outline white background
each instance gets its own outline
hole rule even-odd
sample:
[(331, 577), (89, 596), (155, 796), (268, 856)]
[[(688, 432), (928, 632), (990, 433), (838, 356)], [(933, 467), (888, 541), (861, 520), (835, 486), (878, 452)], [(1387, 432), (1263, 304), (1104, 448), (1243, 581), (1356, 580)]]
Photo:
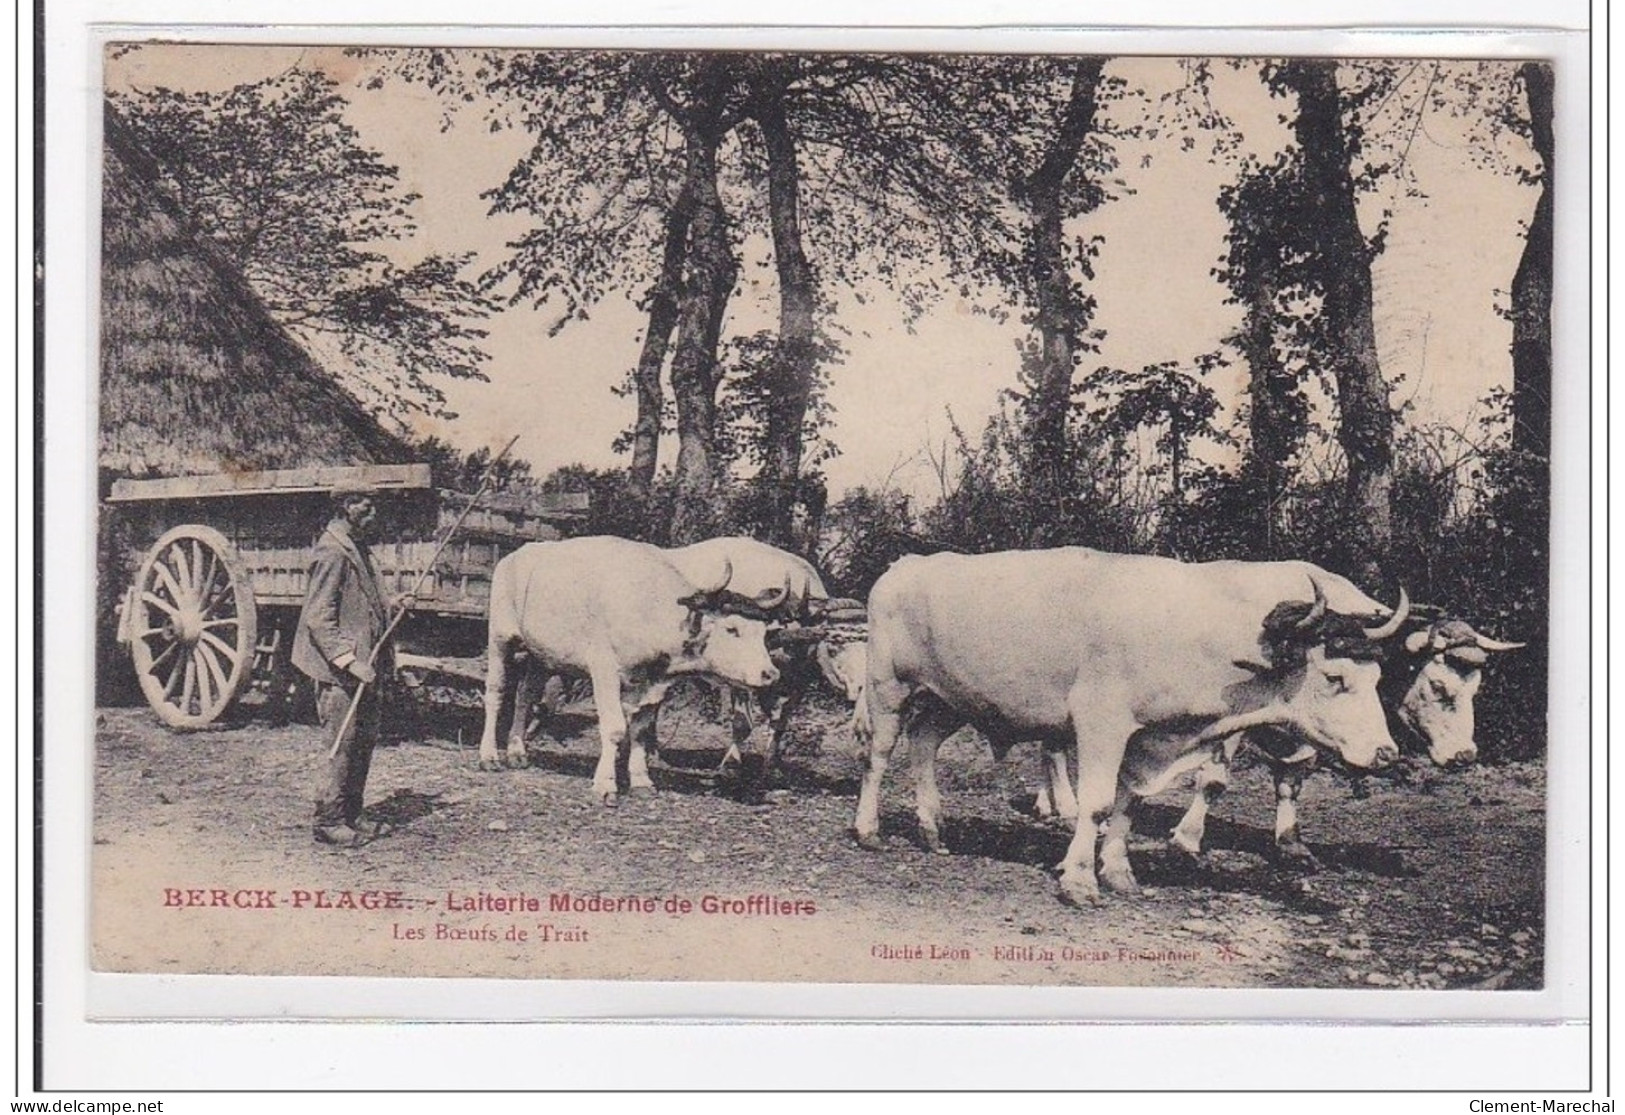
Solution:
[[(717, 27), (777, 21), (879, 27), (921, 23), (903, 3), (555, 3), (544, 7), (550, 25), (699, 24), (710, 28), (670, 34), (521, 30), (544, 9), (538, 3), (170, 2), (51, 3), (47, 16), (47, 105), (46, 648), (46, 1085), (57, 1088), (1031, 1087), (1101, 1089), (1540, 1089), (1585, 1087), (1592, 1055), (1589, 874), (1607, 862), (1587, 823), (1606, 779), (1606, 752), (1595, 747), (1594, 784), (1586, 771), (1588, 717), (1604, 713), (1606, 693), (1589, 685), (1590, 429), (1602, 429), (1602, 383), (1593, 413), (1587, 406), (1589, 317), (1587, 198), (1592, 169), (1587, 158), (1587, 49), (1584, 36), (1467, 35), (1155, 31), (1066, 38), (1069, 49), (1130, 52), (1533, 54), (1559, 57), (1558, 291), (1555, 401), (1553, 654), (1548, 992), (1474, 996), (1406, 993), (1017, 991), (972, 989), (535, 985), (482, 981), (211, 980), (181, 977), (95, 980), (96, 1010), (222, 1017), (265, 1013), (400, 1018), (687, 1017), (726, 1025), (415, 1025), (90, 1023), (85, 906), (91, 728), (90, 662), (95, 355), (98, 60), (99, 24), (236, 24), (209, 37), (496, 44), (703, 45), (990, 47), (1009, 33), (728, 32)], [(1586, 27), (1589, 13), (1582, 4), (1362, 2), (1224, 4), (1223, 16), (1238, 27)], [(1296, 1019), (1300, 1025), (742, 1025), (731, 1020), (747, 1018)], [(1075, 23), (1080, 4), (1029, 3), (933, 4), (930, 23), (977, 28)], [(31, 746), (26, 720), (19, 722), (16, 775), (19, 799), (21, 1029), (28, 1019)], [(1138, 3), (1135, 24), (1178, 26), (1216, 18), (1216, 5)], [(1533, 1024), (1425, 1025), (1426, 1019), (1510, 1016)], [(1408, 1026), (1303, 1024), (1303, 1020), (1408, 1018)], [(26, 354), (19, 375), (18, 418), (28, 420)], [(449, 15), (506, 29), (434, 26)], [(37, 666), (20, 646), (19, 679)], [(269, 33), (244, 22), (298, 24)], [(364, 29), (386, 18), (403, 30)], [(314, 11), (333, 27), (308, 26)]]

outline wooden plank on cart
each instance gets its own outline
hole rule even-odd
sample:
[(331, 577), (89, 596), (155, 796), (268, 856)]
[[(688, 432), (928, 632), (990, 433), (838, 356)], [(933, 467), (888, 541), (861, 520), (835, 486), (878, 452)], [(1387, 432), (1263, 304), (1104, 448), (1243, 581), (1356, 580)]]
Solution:
[(422, 463), (349, 466), (319, 466), (293, 469), (259, 470), (149, 479), (121, 479), (114, 482), (109, 498), (110, 502), (130, 502), (324, 492), (344, 483), (368, 483), (381, 490), (423, 490), (432, 487), (430, 467)]
[[(562, 536), (555, 524), (583, 518), (590, 507), (589, 494), (582, 492), (526, 493), (521, 495), (500, 492), (489, 495), (469, 513), (463, 524), (461, 535), (468, 537), (480, 537), (515, 542), (552, 540)], [(440, 525), (443, 530), (453, 522), (466, 506), (469, 497), (463, 493), (440, 491)]]

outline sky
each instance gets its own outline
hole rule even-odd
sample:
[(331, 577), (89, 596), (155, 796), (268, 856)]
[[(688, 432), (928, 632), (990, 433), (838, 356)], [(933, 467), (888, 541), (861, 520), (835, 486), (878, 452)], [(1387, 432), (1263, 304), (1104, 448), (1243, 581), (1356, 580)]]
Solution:
[[(1409, 160), (1424, 198), (1407, 197), (1391, 182), (1362, 204), (1368, 227), (1380, 206), (1394, 207), (1387, 243), (1373, 270), (1379, 356), (1396, 405), (1409, 404), (1406, 420), (1467, 428), (1481, 412), (1478, 399), (1510, 382), (1510, 326), (1495, 310), (1514, 274), (1536, 193), (1510, 174), (1474, 166), (1465, 136), (1448, 116), (1433, 114), (1410, 141)], [(838, 456), (824, 467), (833, 493), (888, 484), (917, 497), (930, 497), (939, 482), (931, 458), (940, 458), (954, 421), (974, 439), (1018, 374), (1019, 320), (997, 323), (953, 298), (934, 306), (911, 330), (895, 297), (872, 289), (860, 304), (850, 291), (833, 291), (847, 354), (828, 376)], [(1166, 135), (1121, 151), (1122, 175), (1133, 191), (1111, 201), (1068, 231), (1103, 238), (1091, 291), (1099, 302), (1093, 324), (1107, 333), (1098, 356), (1085, 356), (1084, 373), (1097, 364), (1132, 369), (1167, 360), (1186, 362), (1216, 348), (1240, 318), (1212, 273), (1223, 254), (1225, 223), (1213, 199), (1234, 172)], [(525, 136), (466, 123), (441, 131), (442, 106), (432, 93), (391, 81), (381, 90), (365, 90), (366, 64), (326, 48), (152, 45), (105, 64), (109, 89), (162, 86), (196, 91), (261, 79), (296, 65), (323, 69), (345, 84), (350, 119), (366, 142), (400, 167), (403, 187), (419, 193), (417, 238), (392, 250), (406, 257), (474, 250), (485, 265), (500, 260), (507, 239), (525, 230), (523, 216), (491, 216), (480, 192), (499, 183), (527, 144)], [(516, 450), (540, 476), (563, 464), (621, 465), (609, 444), (632, 421), (633, 401), (611, 393), (637, 359), (643, 321), (627, 292), (612, 294), (583, 321), (547, 336), (557, 312), (515, 305), (488, 321), (489, 381), (445, 384), (455, 421), (422, 420), (415, 429), (472, 450), (522, 436)], [(1267, 156), (1287, 135), (1278, 116), (1290, 106), (1268, 96), (1252, 71), (1215, 65), (1214, 102), (1242, 125), (1250, 146)], [(776, 314), (765, 246), (748, 244), (744, 293), (729, 306), (729, 335), (771, 327)], [(1114, 59), (1107, 70), (1157, 94), (1183, 79), (1174, 59)], [(1247, 371), (1239, 361), (1210, 380), (1228, 402), (1237, 400)], [(675, 437), (666, 438), (661, 460), (675, 460)], [(1529, 159), (1512, 144), (1505, 159)]]

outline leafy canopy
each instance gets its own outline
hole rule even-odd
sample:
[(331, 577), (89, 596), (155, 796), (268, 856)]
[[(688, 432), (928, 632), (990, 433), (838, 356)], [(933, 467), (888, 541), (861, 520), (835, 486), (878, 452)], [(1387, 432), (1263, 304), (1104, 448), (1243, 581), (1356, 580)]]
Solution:
[(275, 318), (374, 411), (400, 420), (413, 411), (446, 415), (442, 379), (483, 379), (485, 331), (477, 325), (494, 307), (465, 274), (470, 255), (411, 256), (407, 248), (417, 229), (411, 211), (419, 196), (401, 187), (398, 171), (345, 120), (346, 101), (337, 83), (320, 73), (293, 68), (279, 75), (217, 92), (182, 92), (160, 87), (111, 95), (112, 104), (156, 162), (165, 185), (202, 232), (235, 264)]

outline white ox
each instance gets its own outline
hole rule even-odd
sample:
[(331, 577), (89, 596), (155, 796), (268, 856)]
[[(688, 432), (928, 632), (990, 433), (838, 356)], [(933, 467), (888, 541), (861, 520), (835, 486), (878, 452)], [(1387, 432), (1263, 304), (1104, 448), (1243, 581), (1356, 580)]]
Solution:
[(769, 777), (778, 767), (790, 715), (797, 709), (820, 673), (842, 694), (851, 688), (841, 670), (851, 668), (852, 660), (839, 643), (826, 640), (821, 624), (833, 603), (819, 573), (806, 559), (749, 537), (725, 536), (666, 551), (668, 558), (694, 583), (716, 583), (727, 570), (730, 601), (745, 612), (778, 623), (769, 634), (770, 651), (781, 676), (777, 685), (751, 693), (729, 688), (732, 743), (721, 764), (725, 768), (741, 763), (740, 747), (751, 737), (758, 707), (772, 733), (761, 776)]
[[(1473, 762), (1478, 755), (1474, 735), (1474, 699), (1482, 683), (1482, 670), (1490, 654), (1521, 648), (1524, 644), (1490, 639), (1460, 619), (1438, 618), (1415, 625), (1402, 639), (1384, 646), (1382, 682), (1379, 687), (1385, 706), (1404, 731), (1425, 745), (1434, 764), (1448, 768)], [(1305, 777), (1314, 768), (1314, 752), (1262, 731), (1235, 737), (1197, 773), (1196, 795), (1169, 839), (1175, 848), (1193, 855), (1200, 853), (1208, 810), (1227, 787), (1230, 762), (1243, 740), (1262, 752), (1272, 771), (1276, 791), (1275, 847), (1283, 857), (1310, 866), (1315, 860), (1300, 838), (1296, 803)]]
[(528, 544), (499, 561), (493, 573), (490, 598), (485, 719), (480, 748), (481, 768), (500, 766), (496, 740), (511, 725), (508, 760), (512, 765), (524, 765), (523, 718), (513, 713), (528, 706), (527, 681), (536, 671), (516, 668), (518, 654), (525, 651), (542, 672), (583, 671), (589, 676), (600, 728), (601, 752), (592, 783), (593, 793), (607, 805), (617, 800), (617, 759), (624, 759), (630, 791), (652, 790), (643, 743), (665, 691), (677, 676), (702, 675), (749, 687), (769, 686), (779, 678), (765, 643), (767, 624), (761, 619), (728, 613), (719, 606), (728, 590), (726, 567), (713, 582), (692, 583), (659, 547), (609, 536)]
[(1098, 825), (1106, 823), (1100, 874), (1109, 887), (1127, 893), (1137, 889), (1126, 855), (1131, 805), (1206, 759), (1212, 748), (1239, 731), (1266, 726), (1333, 752), (1354, 768), (1380, 768), (1398, 757), (1377, 694), (1380, 664), (1358, 658), (1362, 629), (1344, 622), (1340, 638), (1328, 641), (1327, 585), (1359, 595), (1370, 612), (1389, 613), (1343, 580), (1306, 563), (1185, 562), (1071, 549), (903, 558), (879, 579), (870, 596), (867, 682), (864, 695), (871, 739), (855, 824), (860, 844), (879, 847), (879, 790), (889, 754), (905, 730), (910, 740), (917, 812), (925, 842), (940, 852), (941, 803), (934, 772), (935, 750), (946, 736), (968, 722), (983, 732), (999, 755), (1020, 740), (1039, 739), (1051, 745), (1051, 776), (1058, 797), (1065, 786), (1063, 741), (1070, 741), (1077, 763), (1077, 830), (1061, 866), (1061, 897), (1070, 902), (1099, 901), (1095, 851)]

